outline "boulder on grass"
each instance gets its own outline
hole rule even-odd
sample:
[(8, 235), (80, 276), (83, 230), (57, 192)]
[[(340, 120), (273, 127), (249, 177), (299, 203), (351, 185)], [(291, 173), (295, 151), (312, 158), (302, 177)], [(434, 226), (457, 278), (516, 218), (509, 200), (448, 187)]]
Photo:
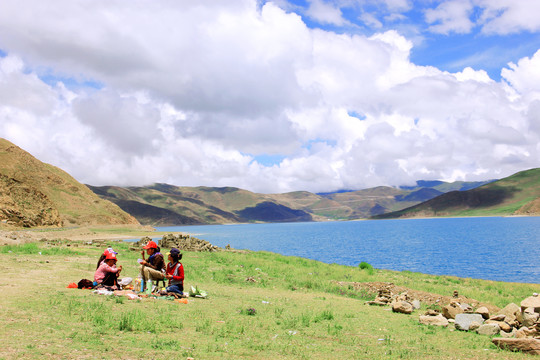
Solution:
[(481, 314), (484, 319), (488, 319), (490, 315), (489, 310), (487, 307), (483, 306), (479, 308), (476, 311), (477, 314)]
[(481, 324), (483, 323), (483, 319), (482, 315), (478, 314), (468, 314), (462, 313), (464, 314), (457, 314), (455, 318), (455, 327), (457, 330), (468, 331), (471, 323), (476, 322)]
[(459, 302), (451, 302), (451, 303), (443, 307), (442, 308), (442, 314), (448, 319), (455, 319), (456, 314), (464, 313), (464, 311), (461, 307)]
[(492, 336), (497, 334), (500, 332), (500, 328), (498, 324), (483, 324), (477, 329), (477, 333), (481, 335), (483, 335)]
[(449, 324), (448, 320), (441, 314), (439, 314), (435, 316), (422, 315), (419, 317), (419, 321), (421, 324), (428, 325), (440, 326), (447, 327)]
[(395, 312), (407, 314), (411, 314), (414, 310), (412, 304), (406, 301), (397, 301), (393, 303), (392, 304), (392, 311)]
[(494, 338), (492, 341), (496, 346), (502, 349), (521, 352), (529, 354), (540, 355), (540, 340), (535, 339), (531, 338)]

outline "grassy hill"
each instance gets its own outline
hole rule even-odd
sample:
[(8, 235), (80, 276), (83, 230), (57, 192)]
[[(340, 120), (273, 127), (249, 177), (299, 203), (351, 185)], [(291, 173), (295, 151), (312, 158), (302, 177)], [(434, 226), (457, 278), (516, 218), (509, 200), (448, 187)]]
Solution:
[(105, 186), (101, 187), (89, 186), (94, 192), (103, 198), (113, 202), (136, 217), (142, 224), (161, 225), (232, 223), (255, 221), (270, 221), (274, 222), (297, 221), (311, 221), (313, 217), (305, 211), (297, 208), (290, 208), (285, 204), (275, 200), (270, 196), (254, 193), (234, 187), (213, 188), (209, 187), (181, 187), (165, 184), (155, 184), (147, 187), (131, 187), (125, 188)]
[(466, 186), (473, 187), (484, 183), (448, 183), (437, 181), (402, 189), (383, 186), (361, 190), (319, 194), (303, 191), (298, 191), (280, 194), (260, 194), (233, 187), (184, 187), (165, 184), (154, 184), (150, 186), (125, 188), (108, 186), (98, 187), (87, 185), (90, 189), (104, 199), (110, 200), (137, 218), (143, 224), (156, 225), (205, 224), (238, 223), (243, 222), (282, 222), (305, 221), (344, 220), (364, 218), (403, 209), (433, 198), (443, 193), (440, 189), (455, 190)]
[(509, 177), (466, 191), (452, 191), (415, 206), (395, 212), (379, 215), (374, 218), (399, 218), (445, 216), (473, 216), (518, 215), (540, 215), (540, 168), (536, 168), (517, 173)]
[(56, 167), (41, 162), (25, 151), (6, 140), (0, 138), (0, 225), (5, 226), (32, 227), (43, 226), (101, 225), (122, 224), (139, 224), (137, 220), (114, 204), (100, 198), (84, 185), (79, 183), (67, 173)]

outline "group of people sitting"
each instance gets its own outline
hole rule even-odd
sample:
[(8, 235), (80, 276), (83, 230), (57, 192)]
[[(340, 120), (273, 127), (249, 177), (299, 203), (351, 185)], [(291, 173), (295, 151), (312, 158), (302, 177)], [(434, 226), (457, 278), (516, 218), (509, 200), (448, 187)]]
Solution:
[[(173, 248), (167, 253), (168, 261), (166, 265), (157, 243), (153, 241), (149, 241), (143, 248), (141, 252), (142, 257), (139, 261), (140, 265), (140, 272), (142, 280), (141, 285), (141, 292), (145, 290), (144, 286), (148, 284), (150, 280), (155, 281), (164, 279), (168, 279), (168, 285), (164, 291), (168, 294), (174, 294), (183, 295), (184, 268), (181, 262), (182, 256), (181, 252), (177, 248)], [(98, 285), (114, 288), (119, 288), (118, 280), (123, 266), (116, 266), (118, 253), (111, 248), (107, 248), (98, 260), (97, 267), (94, 276), (94, 286), (100, 286)], [(145, 258), (145, 252), (148, 257), (148, 259)]]

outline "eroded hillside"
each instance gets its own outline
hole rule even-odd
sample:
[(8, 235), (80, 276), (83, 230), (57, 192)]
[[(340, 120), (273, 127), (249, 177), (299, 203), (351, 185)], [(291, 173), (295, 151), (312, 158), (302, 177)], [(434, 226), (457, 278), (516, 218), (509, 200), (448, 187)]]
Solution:
[(0, 139), (0, 222), (5, 226), (9, 225), (21, 227), (58, 226), (89, 225), (94, 224), (104, 225), (117, 224), (140, 224), (137, 220), (114, 204), (100, 198), (84, 185), (79, 183), (67, 173), (58, 168), (40, 161), (28, 153), (5, 139)]

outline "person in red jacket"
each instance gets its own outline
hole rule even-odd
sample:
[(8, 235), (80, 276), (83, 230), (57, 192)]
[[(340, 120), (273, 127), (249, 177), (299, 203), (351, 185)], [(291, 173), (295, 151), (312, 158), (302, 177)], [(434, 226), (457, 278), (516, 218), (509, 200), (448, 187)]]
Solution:
[[(157, 244), (157, 243), (153, 241), (149, 241), (143, 248), (141, 252), (142, 258), (140, 262), (141, 266), (140, 271), (142, 279), (146, 288), (149, 280), (155, 281), (156, 280), (164, 279), (165, 265), (164, 256), (160, 253), (160, 249)], [(145, 258), (145, 252), (149, 256), (147, 260)]]
[(183, 296), (183, 292), (184, 288), (183, 286), (184, 278), (184, 271), (182, 263), (179, 263), (183, 256), (177, 248), (173, 248), (167, 253), (169, 262), (166, 267), (166, 277), (169, 281), (169, 286), (165, 289), (169, 293), (175, 293)]

